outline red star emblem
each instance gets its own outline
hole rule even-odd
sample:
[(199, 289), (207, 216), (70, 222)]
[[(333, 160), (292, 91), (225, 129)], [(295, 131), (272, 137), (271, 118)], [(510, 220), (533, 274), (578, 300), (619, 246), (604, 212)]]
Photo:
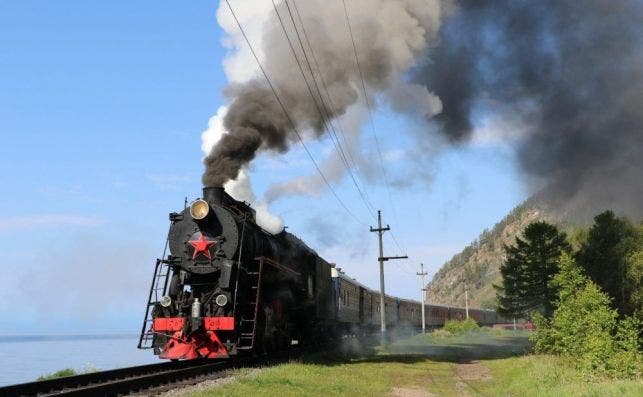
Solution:
[(194, 259), (202, 252), (207, 258), (211, 259), (211, 253), (209, 247), (215, 242), (207, 240), (203, 234), (196, 240), (188, 241), (189, 244), (194, 247), (194, 251), (192, 259)]

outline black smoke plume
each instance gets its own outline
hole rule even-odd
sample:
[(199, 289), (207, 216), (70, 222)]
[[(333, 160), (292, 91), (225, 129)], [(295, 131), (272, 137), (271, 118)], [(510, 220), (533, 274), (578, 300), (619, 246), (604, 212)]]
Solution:
[(259, 148), (263, 145), (267, 148), (279, 151), (285, 151), (287, 147), (287, 137), (290, 127), (284, 114), (269, 87), (261, 82), (254, 80), (248, 84), (228, 88), (228, 94), (234, 98), (224, 120), (224, 126), (229, 133), (223, 135), (221, 139), (204, 161), (206, 168), (203, 178), (204, 186), (221, 186), (229, 180), (236, 179), (241, 167), (253, 160)]
[(605, 208), (614, 208), (634, 217), (643, 217), (643, 2), (636, 0), (550, 0), (528, 1), (506, 0), (465, 0), (457, 2), (456, 11), (443, 23), (438, 44), (429, 54), (430, 61), (414, 73), (415, 81), (425, 85), (441, 99), (444, 111), (435, 118), (451, 142), (465, 142), (471, 135), (477, 117), (501, 110), (519, 114), (526, 127), (526, 134), (519, 139), (516, 150), (517, 160), (531, 187), (556, 206), (564, 203), (589, 212)]
[[(263, 66), (297, 129), (321, 136), (324, 132), (324, 123), (346, 113), (349, 107), (363, 98), (362, 78), (368, 94), (381, 93), (395, 102), (395, 98), (418, 98), (413, 102), (423, 107), (423, 114), (434, 114), (440, 102), (424, 88), (403, 82), (400, 76), (416, 64), (416, 60), (428, 47), (437, 34), (443, 10), (441, 0), (354, 0), (346, 2), (361, 69), (357, 69), (356, 56), (349, 32), (343, 3), (320, 0), (281, 0), (277, 5), (281, 20), (272, 11), (263, 30), (262, 39)], [(226, 91), (230, 104), (223, 124), (227, 131), (205, 159), (206, 169), (202, 179), (205, 186), (218, 186), (237, 177), (241, 167), (250, 162), (260, 150), (286, 152), (290, 144), (298, 139), (291, 124), (261, 73), (257, 78), (228, 87)], [(301, 64), (297, 64), (282, 28), (283, 23)], [(405, 109), (412, 104), (399, 102), (396, 108)], [(304, 71), (308, 86), (301, 75), (300, 66)], [(374, 107), (376, 100), (370, 97), (370, 102)]]
[[(639, 0), (442, 0), (353, 0), (347, 3), (352, 18), (355, 41), (371, 105), (378, 102), (374, 95), (389, 101), (392, 110), (428, 119), (453, 144), (466, 143), (485, 116), (519, 120), (514, 136), (507, 136), (516, 150), (516, 159), (530, 188), (562, 211), (581, 211), (581, 216), (609, 207), (634, 217), (643, 217), (643, 2)], [(219, 185), (237, 176), (241, 167), (251, 161), (259, 150), (286, 151), (294, 138), (292, 127), (262, 77), (227, 88), (231, 103), (224, 121), (227, 132), (205, 160), (204, 185)], [(278, 5), (300, 60), (304, 59), (286, 8), (289, 3), (298, 25), (297, 5), (319, 63), (312, 66), (319, 83), (322, 75), (334, 104), (327, 109), (330, 119), (344, 114), (352, 104), (364, 100), (341, 2), (289, 0)], [(275, 15), (267, 21), (262, 38), (264, 65), (298, 128), (322, 135), (323, 121), (312, 100)], [(289, 185), (279, 189), (281, 195), (295, 192)], [(307, 71), (309, 84), (314, 81)]]

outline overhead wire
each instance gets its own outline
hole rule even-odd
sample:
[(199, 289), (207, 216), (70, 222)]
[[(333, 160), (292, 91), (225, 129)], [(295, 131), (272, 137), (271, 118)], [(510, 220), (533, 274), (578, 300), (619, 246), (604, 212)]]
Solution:
[(340, 143), (331, 117), (316, 79), (313, 70), (291, 10), (288, 1), (284, 1), (291, 21), (306, 64), (321, 103), (318, 103), (310, 83), (309, 82), (296, 50), (286, 28), (285, 24), (274, 0), (272, 0), (273, 6), (278, 19), (297, 65), (311, 97), (314, 105), (321, 118), (322, 123), (324, 127), (329, 133), (332, 142), (341, 159), (369, 214), (374, 217), (374, 210), (367, 199), (365, 194), (360, 187), (352, 171), (346, 155)]
[[(298, 139), (323, 181), (340, 205), (357, 223), (364, 224), (346, 205), (334, 189), (307, 147), (295, 123), (278, 94), (268, 75), (260, 61), (233, 8), (228, 0), (225, 1), (268, 85), (289, 122)], [(349, 151), (347, 156), (340, 143), (330, 117), (324, 115), (315, 98), (314, 94), (295, 51), (282, 19), (273, 0), (273, 5), (292, 52), (316, 107), (322, 117), (322, 122), (326, 124), (324, 118), (328, 118), (328, 124), (332, 128), (325, 127), (334, 135), (336, 146), (341, 159), (348, 168), (352, 180), (368, 210), (369, 214), (373, 215), (374, 209), (366, 195), (366, 192), (359, 188), (357, 181), (350, 169), (348, 158), (350, 157), (353, 163), (356, 164)], [(390, 202), (393, 208), (390, 191), (383, 164), (383, 158), (375, 129), (371, 110), (359, 61), (345, 2), (343, 1), (348, 25), (363, 92), (365, 97), (372, 129)], [(304, 46), (298, 31), (291, 10), (286, 0), (286, 5), (308, 67), (321, 102), (325, 106), (324, 98), (318, 85)], [(295, 3), (293, 3), (303, 31), (328, 99), (332, 105), (332, 100), (312, 48)], [(395, 244), (400, 251), (404, 251), (394, 235), (391, 230), (391, 236)], [(346, 138), (340, 128), (343, 139), (346, 143)]]
[[(378, 156), (384, 182), (386, 188), (392, 214), (397, 224), (397, 215), (393, 202), (390, 188), (384, 165), (383, 157), (380, 146), (378, 137), (376, 131), (373, 117), (370, 103), (366, 89), (363, 74), (361, 68), (357, 49), (347, 8), (346, 1), (342, 0), (344, 10), (349, 34), (351, 41), (363, 93), (369, 116), (370, 123)], [(401, 247), (391, 229), (391, 235), (396, 245), (401, 252), (406, 252)]]
[(233, 8), (228, 0), (225, 0), (228, 7), (248, 46), (252, 54), (277, 101), (289, 122), (298, 139), (320, 176), (335, 198), (348, 214), (358, 223), (363, 225), (364, 224), (346, 205), (337, 194), (317, 163), (305, 143), (294, 122), (283, 103), (260, 61), (252, 45), (236, 15)]
[[(312, 58), (327, 99), (330, 106), (323, 103), (330, 111), (331, 114), (337, 108), (334, 103), (331, 96), (313, 47), (311, 43), (297, 4), (297, 0), (292, 0), (293, 6), (303, 33), (304, 37)], [(358, 175), (362, 172), (357, 161), (353, 157), (350, 149), (350, 145), (342, 128), (340, 120), (337, 120), (337, 128), (347, 148), (345, 151), (341, 149), (341, 145), (335, 134), (335, 137), (344, 157), (350, 159), (350, 162), (356, 170)], [(369, 198), (367, 190), (363, 189), (365, 200), (370, 208), (372, 217), (376, 220), (375, 213), (376, 211)], [(320, 92), (318, 85), (316, 84), (320, 98), (323, 102), (323, 97)], [(309, 63), (309, 69), (314, 80), (315, 78)], [(330, 125), (333, 125), (332, 119), (329, 118)], [(302, 50), (305, 56), (305, 51), (302, 44)], [(293, 24), (296, 30), (296, 25), (293, 19)], [(289, 11), (292, 20), (292, 15), (289, 8)], [(286, 4), (288, 7), (288, 1), (286, 0)], [(361, 179), (356, 177), (353, 179)], [(335, 133), (333, 128), (333, 135)]]
[[(340, 151), (350, 175), (355, 185), (366, 204), (372, 210), (371, 214), (375, 220), (375, 210), (368, 198), (363, 196), (367, 194), (364, 188), (364, 194), (357, 184), (357, 182), (350, 169), (348, 162), (339, 142), (336, 135), (335, 128), (332, 122), (332, 118), (328, 115), (329, 111), (316, 79), (298, 30), (288, 0), (284, 0), (288, 12), (297, 36), (301, 49), (306, 61), (310, 75), (313, 80), (320, 100), (327, 113), (326, 117), (330, 125), (332, 130), (328, 131), (331, 135), (335, 134), (335, 139), (337, 140), (336, 149)], [(334, 107), (332, 100), (316, 56), (313, 48), (311, 44), (304, 24), (299, 11), (296, 0), (292, 0), (293, 6), (303, 33), (304, 37), (317, 71), (330, 105)], [(400, 266), (401, 271), (407, 274), (415, 276), (415, 271), (408, 271), (409, 262), (403, 261)], [(392, 231), (390, 230), (392, 240), (401, 253), (406, 251), (401, 246)], [(275, 4), (273, 0), (273, 6), (282, 24), (282, 28), (287, 38), (288, 36), (283, 23), (280, 17)], [(346, 143), (346, 137), (338, 124), (338, 129)], [(366, 100), (368, 101), (365, 90), (365, 85), (362, 77), (362, 86)], [(358, 60), (354, 41), (352, 40), (355, 52), (356, 60), (358, 63)], [(291, 49), (295, 58), (297, 57), (295, 52), (291, 44)], [(373, 121), (371, 115), (371, 125), (373, 128), (373, 132), (375, 133)], [(303, 71), (300, 66), (300, 70), (303, 76), (306, 81)], [(381, 158), (381, 152), (377, 144), (377, 148)], [(356, 163), (351, 155), (351, 159), (355, 165)], [(312, 96), (314, 100), (314, 95), (310, 92)], [(389, 201), (390, 199), (390, 190), (389, 192)], [(370, 114), (370, 105), (369, 108), (369, 116)], [(350, 157), (350, 151), (348, 151), (349, 155)], [(376, 133), (375, 138), (377, 139)]]

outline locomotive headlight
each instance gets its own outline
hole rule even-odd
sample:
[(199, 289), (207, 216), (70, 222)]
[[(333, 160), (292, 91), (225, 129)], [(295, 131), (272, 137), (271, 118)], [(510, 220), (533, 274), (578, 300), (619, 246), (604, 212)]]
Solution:
[(169, 296), (165, 295), (160, 300), (160, 302), (161, 306), (165, 307), (169, 307), (171, 305), (172, 301), (172, 300)]
[(216, 304), (222, 307), (226, 305), (228, 303), (228, 299), (226, 295), (218, 295), (215, 299)]
[(202, 220), (208, 215), (209, 211), (209, 206), (207, 202), (201, 199), (197, 199), (191, 204), (190, 209), (190, 213), (193, 219), (198, 220)]

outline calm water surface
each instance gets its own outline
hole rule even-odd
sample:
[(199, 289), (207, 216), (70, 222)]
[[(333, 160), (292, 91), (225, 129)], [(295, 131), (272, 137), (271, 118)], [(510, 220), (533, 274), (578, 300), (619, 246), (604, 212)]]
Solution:
[(66, 368), (73, 368), (81, 371), (88, 368), (103, 370), (159, 362), (163, 361), (156, 358), (151, 350), (140, 350), (136, 348), (138, 341), (138, 336), (120, 336), (22, 336), (16, 337), (0, 336), (0, 386), (17, 383), (22, 383), (35, 380), (38, 376)]

